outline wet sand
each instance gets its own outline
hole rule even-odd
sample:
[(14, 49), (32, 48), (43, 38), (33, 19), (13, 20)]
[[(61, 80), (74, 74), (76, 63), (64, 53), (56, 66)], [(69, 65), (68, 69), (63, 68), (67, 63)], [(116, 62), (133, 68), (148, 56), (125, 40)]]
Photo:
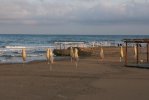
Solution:
[(96, 57), (87, 57), (85, 58), (80, 58), (78, 68), (76, 68), (74, 63), (70, 62), (69, 60), (55, 61), (53, 65), (52, 71), (50, 71), (50, 66), (45, 62), (33, 62), (26, 64), (0, 64), (0, 100), (149, 100), (149, 69), (144, 69), (132, 68), (124, 67), (124, 64), (119, 62), (119, 57), (107, 57), (103, 62), (99, 62)]

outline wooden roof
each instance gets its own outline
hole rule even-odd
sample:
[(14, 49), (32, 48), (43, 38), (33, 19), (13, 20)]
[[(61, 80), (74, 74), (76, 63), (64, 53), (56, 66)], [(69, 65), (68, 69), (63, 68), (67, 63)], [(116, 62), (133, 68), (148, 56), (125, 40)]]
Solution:
[(129, 43), (149, 43), (149, 39), (125, 39), (122, 41)]

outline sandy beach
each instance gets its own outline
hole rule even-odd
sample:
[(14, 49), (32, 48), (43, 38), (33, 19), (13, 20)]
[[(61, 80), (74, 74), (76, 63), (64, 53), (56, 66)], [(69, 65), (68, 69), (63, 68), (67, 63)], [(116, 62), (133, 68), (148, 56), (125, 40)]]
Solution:
[(149, 0), (0, 0), (0, 68), (0, 100), (149, 100)]
[(97, 57), (80, 57), (78, 67), (76, 70), (75, 64), (71, 62), (68, 59), (56, 61), (54, 62), (52, 71), (50, 71), (50, 68), (47, 62), (33, 62), (25, 64), (0, 64), (0, 100), (92, 100), (130, 100), (149, 100), (149, 69), (144, 69), (132, 68), (124, 67), (124, 64), (119, 62), (119, 56), (114, 57), (109, 57), (105, 58), (103, 62), (98, 61)]

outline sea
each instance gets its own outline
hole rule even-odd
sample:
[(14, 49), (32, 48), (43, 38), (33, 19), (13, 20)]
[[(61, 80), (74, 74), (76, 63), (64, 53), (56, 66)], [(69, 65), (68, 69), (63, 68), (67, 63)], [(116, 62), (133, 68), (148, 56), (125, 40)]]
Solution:
[(141, 39), (148, 38), (149, 40), (149, 35), (46, 35), (40, 34), (36, 35), (28, 34), (0, 34), (0, 63), (22, 63), (21, 52), (22, 52), (22, 48), (26, 48), (27, 52), (27, 61), (25, 62), (38, 61), (38, 60), (42, 61), (46, 60), (46, 50), (47, 48), (51, 48), (53, 50), (56, 48), (61, 48), (59, 45), (58, 47), (56, 43), (60, 43), (62, 42), (66, 44), (68, 43), (79, 42), (83, 43), (83, 45), (78, 45), (81, 46), (85, 47), (100, 46), (116, 46), (119, 44), (123, 44), (123, 39)]

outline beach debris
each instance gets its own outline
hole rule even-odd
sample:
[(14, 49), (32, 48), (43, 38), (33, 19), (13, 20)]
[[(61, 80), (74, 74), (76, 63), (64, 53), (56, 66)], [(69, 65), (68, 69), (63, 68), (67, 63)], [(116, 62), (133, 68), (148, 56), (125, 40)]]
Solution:
[(23, 64), (24, 64), (26, 60), (26, 55), (27, 57), (26, 53), (26, 49), (24, 47), (22, 50), (22, 54)]
[(122, 59), (124, 56), (123, 46), (120, 46), (120, 62), (122, 62)]
[(103, 48), (101, 45), (100, 52), (100, 56), (102, 62), (104, 58), (104, 53)]
[(51, 49), (49, 47), (47, 50), (47, 54), (46, 55), (48, 64), (50, 64), (50, 72), (52, 70), (53, 58), (53, 53)]
[(78, 49), (76, 47), (74, 50), (74, 59), (76, 67), (77, 69), (79, 57), (78, 53)]

